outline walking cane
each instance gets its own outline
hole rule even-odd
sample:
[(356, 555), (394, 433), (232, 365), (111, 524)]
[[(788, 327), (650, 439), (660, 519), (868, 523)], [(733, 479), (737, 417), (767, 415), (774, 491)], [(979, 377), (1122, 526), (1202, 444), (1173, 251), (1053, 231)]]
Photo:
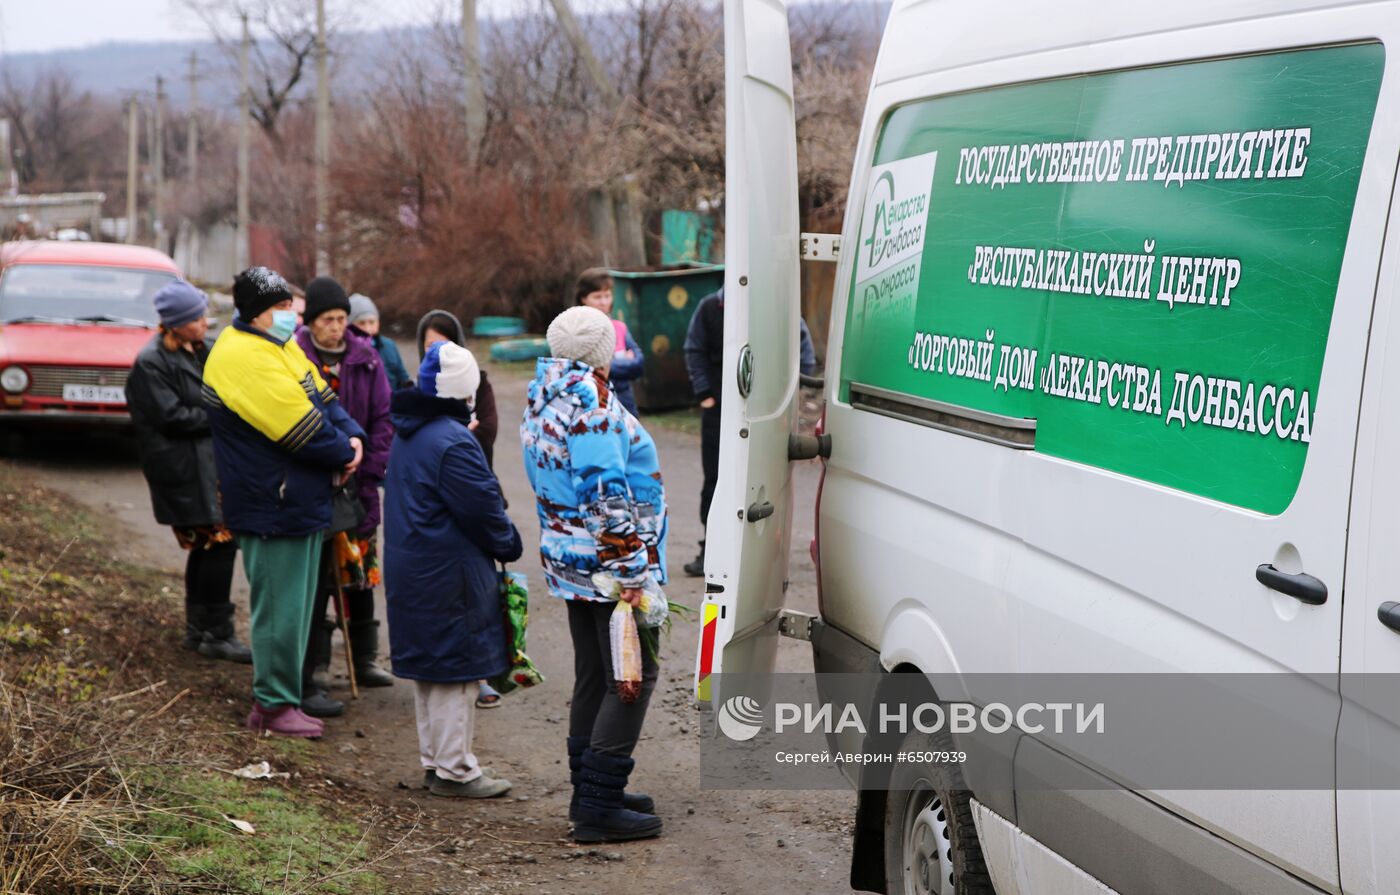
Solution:
[(336, 558), (335, 539), (342, 535), (332, 535), (331, 548), (328, 552), (331, 567), (330, 576), (333, 583), (333, 592), (338, 626), (342, 635), (348, 676), (350, 684), (352, 698), (358, 699), (358, 691), (354, 668), (352, 647), (348, 625), (348, 613), (344, 598), (338, 563)]

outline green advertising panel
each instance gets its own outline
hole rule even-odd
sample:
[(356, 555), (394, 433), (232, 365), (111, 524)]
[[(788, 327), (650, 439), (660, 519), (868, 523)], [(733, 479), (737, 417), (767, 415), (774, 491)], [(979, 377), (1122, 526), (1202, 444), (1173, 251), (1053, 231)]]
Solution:
[(946, 96), (899, 107), (883, 125), (865, 198), (845, 338), (842, 383), (846, 395), (907, 396), (1014, 420), (1035, 420), (1033, 449), (1266, 513), (1283, 512), (1297, 489), (1321, 398), (1317, 391), (1348, 232), (1383, 69), (1384, 48), (1373, 43), (1092, 75)]

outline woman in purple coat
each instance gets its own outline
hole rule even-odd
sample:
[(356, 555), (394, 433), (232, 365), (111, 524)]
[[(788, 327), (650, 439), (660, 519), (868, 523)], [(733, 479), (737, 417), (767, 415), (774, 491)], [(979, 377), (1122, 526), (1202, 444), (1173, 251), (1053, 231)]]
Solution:
[[(349, 637), (357, 684), (370, 687), (393, 685), (393, 677), (375, 665), (379, 652), (379, 623), (375, 616), (373, 588), (381, 583), (376, 534), (381, 518), (380, 488), (386, 472), (393, 429), (390, 417), (390, 389), (384, 363), (370, 340), (348, 328), (350, 304), (346, 291), (334, 279), (319, 276), (308, 283), (303, 327), (296, 334), (297, 341), (334, 391), (345, 410), (368, 434), (364, 457), (356, 477), (356, 490), (367, 515), (358, 530), (328, 539), (322, 569), (333, 568), (339, 573), (347, 607)], [(325, 610), (335, 584), (326, 572), (318, 591), (303, 678), (303, 712), (318, 717), (335, 717), (344, 711), (343, 703), (328, 696), (324, 678), (317, 680), (317, 671), (328, 668), (332, 627), (325, 622)]]

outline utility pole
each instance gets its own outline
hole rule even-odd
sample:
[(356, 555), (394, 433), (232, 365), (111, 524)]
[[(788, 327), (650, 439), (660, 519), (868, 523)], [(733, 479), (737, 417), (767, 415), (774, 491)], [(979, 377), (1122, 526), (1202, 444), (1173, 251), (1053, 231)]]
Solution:
[(602, 97), (605, 108), (609, 111), (615, 111), (621, 102), (620, 95), (593, 51), (569, 5), (568, 0), (550, 0), (563, 31), (581, 58), (590, 77)]
[(193, 187), (198, 185), (198, 140), (199, 136), (197, 78), (197, 54), (192, 52), (189, 59), (189, 105), (186, 148), (186, 169), (188, 181)]
[(12, 157), (10, 119), (0, 119), (0, 187), (8, 196), (16, 196), (18, 192), (17, 176)]
[(240, 272), (249, 266), (249, 165), (250, 143), (249, 98), (249, 50), (250, 38), (246, 11), (242, 16), (242, 33), (239, 57), (240, 83), (237, 176), (237, 210), (235, 266)]
[(128, 98), (128, 149), (127, 172), (127, 216), (126, 243), (135, 243), (137, 238), (138, 163), (139, 141), (139, 112), (136, 97)]
[(153, 204), (153, 226), (156, 248), (161, 251), (166, 251), (163, 216), (165, 155), (164, 150), (164, 116), (165, 96), (163, 76), (157, 74), (154, 119), (154, 143), (152, 152), (153, 184), (154, 197)]
[(480, 44), (476, 6), (476, 0), (462, 0), (461, 34), (463, 50), (465, 122), (466, 128), (467, 159), (469, 164), (475, 164), (480, 151), (486, 123), (485, 100), (480, 52)]
[(315, 140), (316, 274), (320, 276), (329, 275), (330, 267), (328, 246), (329, 190), (328, 184), (330, 109), (325, 22), (325, 0), (316, 0), (316, 41), (315, 45), (317, 82), (316, 93)]

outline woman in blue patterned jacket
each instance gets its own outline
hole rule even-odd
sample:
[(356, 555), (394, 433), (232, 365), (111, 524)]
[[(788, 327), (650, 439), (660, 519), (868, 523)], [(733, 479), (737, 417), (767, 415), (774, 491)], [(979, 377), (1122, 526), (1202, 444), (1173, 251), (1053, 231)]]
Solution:
[(622, 599), (636, 607), (647, 583), (665, 583), (666, 504), (655, 445), (636, 418), (624, 409), (608, 387), (609, 366), (614, 354), (615, 332), (609, 317), (592, 307), (576, 306), (559, 314), (547, 331), (552, 356), (539, 359), (521, 429), (526, 473), (536, 494), (545, 580), (551, 594), (566, 600), (575, 657), (575, 680), (567, 743), (575, 791), (570, 811), (575, 841), (594, 842), (646, 838), (659, 835), (662, 826), (650, 797), (623, 792), (658, 670), (652, 650), (644, 649), (641, 694), (634, 700), (624, 700), (613, 679), (609, 624), (616, 602), (596, 589), (593, 574), (607, 572), (621, 587)]

